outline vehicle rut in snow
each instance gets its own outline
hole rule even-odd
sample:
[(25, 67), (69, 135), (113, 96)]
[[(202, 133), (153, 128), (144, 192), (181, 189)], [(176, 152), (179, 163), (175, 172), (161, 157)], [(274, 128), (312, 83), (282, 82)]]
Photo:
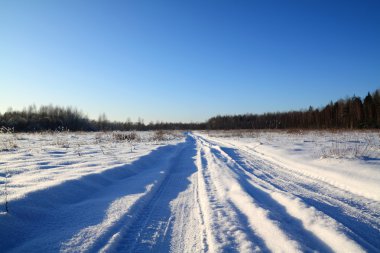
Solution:
[[(228, 144), (214, 142), (202, 136), (189, 134), (187, 144), (171, 161), (165, 178), (152, 196), (135, 215), (133, 223), (128, 226), (112, 248), (118, 252), (277, 252), (303, 252), (307, 251), (328, 252), (339, 252), (344, 249), (353, 252), (376, 251), (379, 245), (375, 237), (378, 230), (378, 219), (376, 215), (376, 208), (365, 207), (364, 200), (351, 195), (337, 188), (301, 174), (297, 174), (240, 147), (232, 147)], [(359, 220), (354, 221), (354, 217), (359, 217)], [(364, 214), (359, 210), (365, 210)]]
[(170, 163), (170, 167), (167, 171), (167, 175), (151, 198), (143, 206), (139, 212), (135, 215), (134, 220), (122, 234), (110, 251), (121, 252), (168, 252), (172, 249), (183, 250), (200, 250), (202, 247), (199, 233), (202, 229), (199, 227), (198, 209), (194, 199), (196, 182), (191, 181), (196, 171), (194, 160), (196, 152), (194, 139), (188, 137), (186, 145)]
[[(286, 249), (292, 251), (307, 251), (338, 252), (348, 249), (353, 252), (368, 251), (377, 252), (380, 246), (378, 238), (379, 232), (379, 205), (361, 197), (355, 196), (336, 187), (287, 169), (255, 154), (253, 150), (249, 151), (238, 146), (233, 146), (228, 143), (209, 140), (205, 137), (198, 136), (198, 140), (208, 163), (207, 168), (214, 172), (213, 181), (220, 181), (224, 194), (228, 200), (236, 206), (247, 219), (251, 229), (263, 240), (266, 247), (273, 251), (280, 251)], [(276, 249), (276, 244), (282, 236), (283, 241)], [(259, 250), (264, 250), (258, 245)], [(223, 178), (223, 174), (228, 176)]]

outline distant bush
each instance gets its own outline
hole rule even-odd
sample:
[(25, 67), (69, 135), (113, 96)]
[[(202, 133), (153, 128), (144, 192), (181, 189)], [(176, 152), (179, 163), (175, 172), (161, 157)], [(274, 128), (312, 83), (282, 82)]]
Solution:
[(15, 133), (14, 132), (13, 128), (11, 128), (1, 127), (0, 130), (1, 137), (0, 141), (0, 151), (10, 151), (14, 150), (19, 147), (18, 146), (16, 142), (17, 142), (17, 138)]
[(162, 130), (157, 130), (159, 131), (155, 131), (153, 136), (153, 140), (156, 141), (164, 141), (165, 139), (165, 132)]
[(119, 142), (122, 141), (132, 142), (138, 140), (138, 136), (136, 132), (130, 132), (124, 133), (120, 132), (116, 132), (112, 134), (114, 140), (119, 141)]

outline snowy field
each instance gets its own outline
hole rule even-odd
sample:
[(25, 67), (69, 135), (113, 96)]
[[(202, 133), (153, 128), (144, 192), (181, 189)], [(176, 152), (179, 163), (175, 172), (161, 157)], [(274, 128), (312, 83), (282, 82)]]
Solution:
[(216, 131), (185, 133), (174, 132), (138, 132), (132, 139), (130, 133), (78, 133), (0, 134), (0, 252), (380, 252), (380, 132), (342, 132)]

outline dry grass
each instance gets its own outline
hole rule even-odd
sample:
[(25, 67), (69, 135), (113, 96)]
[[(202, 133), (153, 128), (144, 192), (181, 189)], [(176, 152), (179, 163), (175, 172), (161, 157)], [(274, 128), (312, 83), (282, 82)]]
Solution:
[(10, 128), (2, 127), (0, 129), (0, 135), (1, 137), (0, 142), (1, 140), (0, 147), (0, 151), (6, 152), (9, 151), (13, 151), (17, 149), (18, 148), (17, 141), (17, 137), (15, 133), (14, 134), (14, 129)]

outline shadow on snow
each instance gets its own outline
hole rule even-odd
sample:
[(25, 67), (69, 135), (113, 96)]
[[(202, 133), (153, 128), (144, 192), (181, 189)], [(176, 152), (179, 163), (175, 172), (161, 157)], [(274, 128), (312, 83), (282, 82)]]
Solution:
[[(69, 240), (83, 229), (99, 224), (106, 218), (108, 209), (114, 201), (128, 195), (145, 193), (147, 186), (157, 182), (157, 178), (162, 177), (163, 171), (169, 171), (176, 172), (176, 164), (182, 165), (180, 182), (177, 182), (177, 187), (165, 197), (165, 202), (160, 204), (161, 212), (166, 215), (170, 213), (169, 202), (185, 189), (190, 182), (184, 179), (197, 170), (192, 160), (195, 155), (195, 143), (191, 137), (187, 137), (186, 142), (168, 146), (160, 147), (148, 154), (129, 164), (112, 168), (99, 173), (90, 174), (74, 180), (69, 180), (49, 188), (29, 193), (23, 198), (9, 202), (10, 213), (0, 216), (0, 251), (4, 252), (9, 250), (34, 252), (41, 252), (42, 250), (57, 251), (62, 248), (62, 243)], [(95, 252), (107, 243), (116, 230), (120, 230), (132, 217), (127, 213), (99, 237), (90, 250)], [(175, 159), (175, 154), (182, 149), (187, 154), (181, 157), (188, 160), (170, 161)], [(142, 197), (138, 204), (142, 205), (147, 200)], [(167, 170), (168, 166), (174, 167)]]
[[(283, 230), (291, 238), (301, 243), (302, 251), (319, 250), (325, 252), (332, 252), (332, 249), (326, 244), (312, 233), (306, 229), (302, 223), (302, 221), (292, 216), (286, 211), (285, 207), (280, 204), (270, 196), (267, 192), (263, 191), (249, 183), (249, 177), (243, 173), (243, 172), (238, 166), (228, 163), (230, 168), (239, 176), (238, 179), (243, 188), (255, 201), (259, 206), (269, 211), (269, 218), (277, 222), (281, 230)], [(229, 156), (242, 168), (247, 171), (251, 170), (250, 168), (246, 168), (244, 162), (238, 154), (236, 150), (231, 148), (221, 147), (222, 150)], [(215, 154), (222, 159), (227, 160), (219, 151), (215, 150)]]

